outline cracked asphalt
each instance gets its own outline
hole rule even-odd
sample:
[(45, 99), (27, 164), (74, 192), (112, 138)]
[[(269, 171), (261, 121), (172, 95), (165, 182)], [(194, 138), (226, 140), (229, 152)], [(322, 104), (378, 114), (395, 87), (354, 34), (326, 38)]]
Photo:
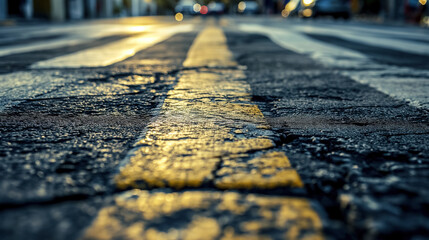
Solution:
[[(193, 18), (178, 24), (167, 18), (143, 18), (100, 23), (106, 28), (148, 25), (174, 34), (154, 42), (131, 56), (106, 66), (93, 66), (99, 56), (88, 60), (92, 66), (70, 67), (57, 66), (77, 54), (135, 36), (151, 36), (152, 32), (131, 32), (112, 31), (112, 35), (103, 35), (91, 42), (81, 42), (30, 51), (19, 50), (18, 46), (46, 40), (60, 41), (64, 34), (45, 35), (27, 39), (20, 35), (17, 42), (4, 41), (0, 47), (15, 49), (16, 53), (0, 55), (0, 183), (0, 235), (3, 239), (427, 239), (429, 235), (429, 160), (428, 73), (425, 61), (429, 52), (422, 44), (428, 29), (366, 25), (355, 22), (344, 23), (321, 20), (313, 22), (287, 21), (276, 18)], [(328, 32), (320, 33), (324, 28), (339, 29), (348, 28), (351, 34), (366, 36), (365, 40)], [(412, 38), (416, 48), (407, 52), (401, 47), (411, 43), (401, 37), (402, 32)], [(390, 38), (382, 46), (370, 41), (372, 36)], [(20, 25), (14, 29), (0, 29), (13, 38)], [(406, 41), (398, 47), (394, 41)], [(70, 26), (78, 29), (82, 23)]]
[[(428, 191), (425, 187), (428, 183), (427, 173), (429, 156), (428, 139), (428, 118), (427, 111), (411, 107), (404, 102), (393, 99), (375, 90), (336, 73), (336, 69), (327, 68), (309, 59), (298, 56), (273, 44), (265, 37), (253, 36), (250, 41), (248, 36), (231, 33), (230, 38), (230, 46), (240, 64), (248, 66), (248, 80), (252, 88), (252, 94), (270, 124), (282, 138), (284, 150), (293, 161), (303, 180), (309, 194), (321, 202), (330, 218), (341, 221), (359, 239), (377, 239), (394, 238), (407, 239), (415, 233), (414, 239), (424, 239), (428, 234), (427, 221)], [(266, 67), (280, 65), (282, 69)], [(256, 59), (265, 59), (263, 65)], [(274, 51), (277, 56), (273, 58)]]

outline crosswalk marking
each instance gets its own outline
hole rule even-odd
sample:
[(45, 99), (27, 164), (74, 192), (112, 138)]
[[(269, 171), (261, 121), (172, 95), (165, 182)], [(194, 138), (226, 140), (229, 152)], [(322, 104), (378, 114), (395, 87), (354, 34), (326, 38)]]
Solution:
[(89, 49), (43, 61), (37, 62), (31, 66), (32, 69), (55, 68), (68, 68), (91, 67), (96, 67), (107, 66), (123, 60), (134, 55), (137, 52), (169, 38), (173, 35), (179, 32), (187, 32), (193, 30), (193, 25), (187, 24), (183, 25), (162, 28), (152, 33), (147, 33), (128, 38), (105, 45)]
[[(334, 67), (339, 73), (347, 76), (358, 82), (369, 85), (379, 91), (398, 99), (407, 101), (411, 105), (416, 107), (429, 109), (429, 85), (424, 82), (429, 73), (427, 70), (411, 69), (409, 67), (391, 66), (379, 63), (373, 61), (363, 54), (350, 49), (312, 39), (306, 36), (301, 32), (316, 31), (313, 27), (309, 27), (299, 30), (297, 26), (290, 29), (281, 29), (277, 27), (269, 27), (256, 24), (240, 24), (239, 29), (245, 32), (259, 33), (268, 36), (274, 42), (280, 46), (298, 53), (307, 54), (316, 60), (330, 67)], [(414, 46), (412, 51), (416, 51), (422, 49), (427, 53), (428, 47), (421, 48), (421, 44), (397, 40), (393, 43), (391, 40), (386, 46), (382, 39), (377, 45), (391, 49), (395, 49), (394, 44), (403, 43), (407, 42), (410, 46)], [(351, 36), (351, 33), (345, 33), (340, 36), (360, 42), (362, 37)], [(338, 35), (338, 31), (330, 30), (328, 34)], [(376, 41), (373, 39), (367, 39), (366, 41)], [(389, 73), (390, 77), (385, 77), (386, 73)], [(405, 50), (401, 46), (399, 49)], [(361, 71), (362, 67), (366, 71)]]
[(0, 34), (13, 35), (23, 34), (27, 39), (31, 39), (33, 36), (64, 35), (60, 38), (56, 39), (32, 42), (27, 44), (22, 44), (0, 47), (0, 56), (36, 51), (44, 50), (80, 44), (99, 39), (105, 37), (117, 35), (134, 34), (150, 31), (154, 26), (142, 26), (138, 28), (133, 26), (125, 27), (123, 25), (113, 24), (93, 24), (89, 25), (67, 26), (61, 26), (38, 28), (35, 29), (22, 27), (14, 32), (5, 32), (5, 29), (0, 29), (1, 30)]
[(317, 34), (329, 35), (338, 37), (352, 41), (368, 44), (374, 46), (382, 47), (399, 50), (406, 52), (411, 52), (419, 54), (429, 54), (429, 48), (428, 44), (424, 43), (415, 42), (404, 39), (393, 39), (388, 37), (384, 37), (380, 34), (375, 36), (361, 31), (358, 35), (356, 30), (352, 31), (348, 29), (337, 29), (330, 27), (311, 26), (307, 25), (302, 27), (294, 27), (294, 31), (299, 32)]
[(356, 66), (368, 62), (368, 58), (364, 55), (358, 52), (348, 49), (319, 42), (314, 40), (295, 31), (282, 29), (254, 24), (239, 24), (239, 29), (245, 32), (253, 32), (263, 34), (269, 36), (271, 40), (280, 46), (298, 53), (307, 54), (316, 59), (326, 64), (340, 66)]

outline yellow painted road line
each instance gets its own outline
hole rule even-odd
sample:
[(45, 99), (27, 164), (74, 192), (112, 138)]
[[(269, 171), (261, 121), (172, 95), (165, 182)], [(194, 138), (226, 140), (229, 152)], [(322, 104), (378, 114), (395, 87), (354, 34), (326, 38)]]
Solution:
[[(119, 189), (167, 187), (178, 189), (189, 187), (197, 187), (213, 184), (221, 189), (254, 188), (300, 187), (302, 183), (296, 171), (289, 164), (265, 166), (268, 162), (274, 164), (276, 160), (288, 162), (286, 156), (279, 154), (267, 154), (258, 158), (263, 160), (246, 161), (252, 152), (273, 148), (275, 143), (268, 137), (273, 134), (258, 107), (251, 102), (250, 87), (244, 80), (245, 76), (242, 70), (237, 69), (237, 64), (233, 59), (232, 53), (228, 50), (225, 37), (221, 29), (217, 28), (208, 28), (197, 37), (190, 50), (183, 66), (190, 67), (201, 67), (205, 66), (223, 68), (219, 70), (213, 69), (185, 72), (174, 89), (169, 92), (158, 118), (148, 126), (145, 138), (139, 142), (141, 146), (115, 179)], [(217, 177), (215, 170), (220, 167), (221, 171)], [(254, 162), (261, 161), (262, 165)], [(221, 165), (222, 160), (226, 163)]]
[(319, 240), (323, 239), (322, 232), (322, 224), (318, 216), (306, 199), (287, 197), (262, 196), (251, 194), (242, 194), (230, 192), (191, 191), (180, 193), (164, 193), (160, 192), (154, 193), (142, 190), (132, 190), (115, 199), (115, 204), (100, 211), (92, 226), (84, 234), (83, 239), (90, 240), (126, 239), (131, 240), (171, 240), (175, 239), (202, 240), (223, 239), (221, 240), (284, 239), (294, 240), (298, 239)]
[[(169, 92), (158, 118), (149, 124), (145, 138), (139, 142), (139, 147), (127, 165), (123, 167), (115, 179), (118, 189), (168, 187), (177, 189), (204, 186), (205, 184), (222, 189), (261, 189), (301, 187), (302, 183), (297, 172), (293, 169), (284, 153), (273, 151), (274, 144), (271, 138), (273, 134), (258, 107), (251, 102), (250, 87), (244, 80), (245, 75), (238, 67), (227, 47), (225, 36), (220, 29), (211, 27), (200, 33), (190, 50), (184, 65), (188, 67), (202, 67), (197, 71), (185, 71), (174, 89)], [(191, 191), (167, 193), (143, 190), (130, 190), (116, 197), (113, 204), (102, 209), (92, 224), (84, 234), (83, 239), (167, 239), (207, 240), (212, 239), (323, 239), (321, 220), (307, 199), (285, 196), (265, 196), (225, 191)], [(216, 68), (206, 68), (201, 66), (210, 66)]]

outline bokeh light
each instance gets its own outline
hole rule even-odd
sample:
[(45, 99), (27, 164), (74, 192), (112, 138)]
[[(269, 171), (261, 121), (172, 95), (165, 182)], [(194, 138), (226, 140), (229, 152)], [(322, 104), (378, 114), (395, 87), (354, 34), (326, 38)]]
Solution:
[(286, 4), (285, 9), (285, 10), (289, 13), (296, 9), (297, 5), (298, 7), (298, 2), (296, 1), (290, 1), (290, 2)]
[(208, 13), (208, 7), (204, 5), (202, 7), (201, 5), (200, 13), (204, 15)]
[(286, 18), (287, 17), (289, 16), (289, 12), (285, 9), (283, 9), (281, 13), (282, 17)]
[(175, 20), (179, 22), (181, 22), (183, 19), (184, 18), (182, 13), (179, 13), (175, 14)]
[(306, 9), (302, 11), (302, 15), (305, 17), (311, 17), (313, 13), (311, 9)]
[(201, 9), (201, 5), (197, 3), (193, 5), (193, 8), (194, 12), (198, 13), (198, 11), (199, 13)]
[(246, 8), (246, 3), (242, 1), (240, 3), (239, 1), (238, 8), (239, 13), (240, 12), (244, 12), (244, 11)]
[(305, 6), (309, 6), (313, 4), (314, 2), (314, 0), (302, 0), (303, 5)]

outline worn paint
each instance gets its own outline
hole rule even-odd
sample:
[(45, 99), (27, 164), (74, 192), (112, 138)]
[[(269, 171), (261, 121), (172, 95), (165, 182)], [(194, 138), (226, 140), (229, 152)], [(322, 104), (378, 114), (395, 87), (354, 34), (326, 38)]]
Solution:
[(110, 239), (145, 239), (149, 240), (170, 239), (196, 239), (200, 240), (221, 239), (287, 239), (291, 240), (298, 239), (323, 239), (322, 232), (322, 224), (319, 217), (306, 199), (291, 197), (260, 196), (252, 194), (242, 194), (230, 192), (191, 191), (179, 193), (165, 193), (161, 192), (153, 193), (142, 190), (134, 190), (123, 194), (115, 199), (115, 204), (105, 208), (100, 211), (92, 226), (84, 234), (83, 239), (105, 240)]
[[(262, 189), (302, 187), (300, 178), (283, 152), (274, 151), (275, 145), (272, 139), (273, 134), (258, 107), (251, 102), (249, 85), (244, 81), (244, 72), (240, 70), (226, 46), (226, 41), (222, 31), (217, 28), (208, 28), (201, 33), (195, 41), (184, 64), (188, 67), (198, 67), (199, 71), (190, 70), (183, 73), (174, 89), (170, 91), (157, 119), (149, 124), (145, 137), (137, 143), (138, 148), (115, 179), (118, 189), (137, 188), (172, 188), (177, 189), (213, 186), (222, 189)], [(114, 203), (101, 210), (92, 225), (84, 234), (83, 239), (203, 239), (323, 239), (321, 220), (307, 199), (287, 196), (264, 196), (232, 192), (187, 190), (183, 192), (165, 192), (141, 190), (130, 190), (115, 198)]]
[[(134, 188), (146, 188), (169, 187), (178, 189), (208, 185), (214, 185), (222, 189), (253, 188), (302, 187), (302, 183), (296, 171), (292, 169), (284, 153), (268, 153), (262, 156), (256, 156), (250, 153), (269, 149), (275, 146), (270, 137), (274, 136), (257, 105), (251, 103), (250, 87), (244, 80), (245, 76), (243, 71), (238, 69), (231, 52), (227, 48), (226, 39), (221, 29), (217, 28), (208, 28), (197, 37), (190, 50), (187, 59), (183, 65), (187, 67), (201, 67), (201, 71), (185, 71), (174, 89), (169, 92), (158, 118), (153, 122), (149, 124), (145, 138), (139, 142), (139, 148), (130, 159), (128, 163), (115, 178), (117, 186), (121, 189)], [(234, 165), (239, 163), (244, 166), (238, 168)], [(217, 68), (204, 69), (205, 66)], [(215, 173), (219, 167), (220, 171)], [(216, 69), (221, 67), (225, 69)]]

